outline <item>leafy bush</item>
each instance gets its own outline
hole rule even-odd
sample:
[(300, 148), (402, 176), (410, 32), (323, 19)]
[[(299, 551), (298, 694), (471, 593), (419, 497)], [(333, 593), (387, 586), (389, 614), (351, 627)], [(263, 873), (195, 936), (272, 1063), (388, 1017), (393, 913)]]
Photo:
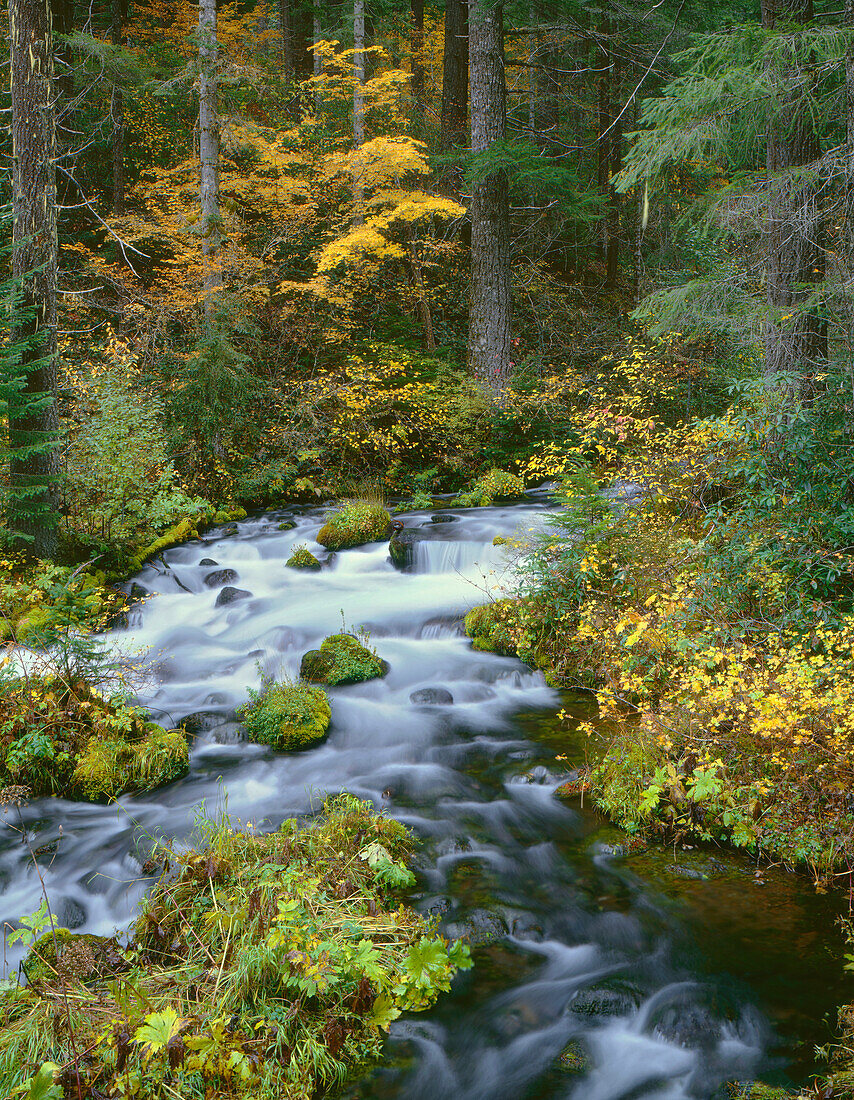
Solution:
[(517, 475), (508, 472), (493, 468), (473, 482), (469, 490), (460, 494), (456, 501), (461, 506), (489, 506), (497, 499), (505, 499), (517, 497), (525, 492), (524, 480)]
[(515, 602), (510, 599), (501, 599), (473, 609), (466, 614), (464, 622), (465, 632), (472, 640), (473, 648), (480, 650), (507, 656), (517, 656), (517, 650), (512, 627), (519, 625)]
[(252, 740), (267, 744), (279, 750), (292, 751), (309, 747), (323, 738), (327, 732), (331, 718), (331, 709), (325, 693), (322, 689), (303, 682), (274, 682), (268, 679), (262, 682), (262, 690), (249, 690), (250, 700), (240, 711), (248, 734)]

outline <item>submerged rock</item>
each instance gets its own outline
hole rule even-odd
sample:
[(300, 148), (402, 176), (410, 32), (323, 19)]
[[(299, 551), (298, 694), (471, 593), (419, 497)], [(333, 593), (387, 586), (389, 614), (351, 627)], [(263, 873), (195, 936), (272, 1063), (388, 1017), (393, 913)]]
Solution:
[(310, 747), (326, 735), (331, 719), (331, 709), (325, 692), (321, 688), (302, 682), (270, 683), (264, 691), (239, 710), (250, 739), (284, 751), (292, 751)]
[(586, 1017), (614, 1017), (630, 1015), (636, 1011), (642, 1000), (640, 992), (627, 982), (614, 981), (596, 986), (580, 989), (572, 998), (568, 1007), (571, 1012)]
[(320, 649), (308, 651), (303, 657), (300, 668), (300, 678), (316, 683), (331, 685), (356, 683), (385, 676), (391, 667), (363, 644), (354, 635), (342, 633), (328, 637), (321, 645)]
[(277, 530), (282, 531), (288, 531), (296, 528), (297, 525), (295, 521), (291, 520), (287, 520), (282, 522), (277, 525)]
[(204, 557), (198, 564), (200, 566), (217, 566), (219, 563), (213, 559), (208, 557)]
[(111, 801), (125, 792), (152, 790), (185, 774), (188, 769), (189, 756), (187, 742), (182, 730), (168, 730), (150, 722), (139, 723), (144, 735), (138, 739), (124, 739), (108, 726), (98, 735), (90, 737), (79, 757), (71, 779), (71, 788), (89, 801)]
[(343, 507), (329, 515), (317, 536), (317, 541), (328, 549), (336, 550), (349, 548), (388, 538), (391, 530), (391, 515), (380, 505), (368, 501), (354, 500), (345, 503)]
[(453, 696), (450, 692), (442, 688), (431, 688), (419, 689), (411, 693), (409, 697), (410, 701), (415, 704), (430, 705), (452, 705), (454, 701)]
[(215, 603), (215, 607), (219, 607), (226, 606), (236, 601), (252, 597), (252, 593), (247, 590), (240, 589), (230, 586), (226, 586), (220, 592)]
[(232, 584), (239, 579), (237, 572), (230, 568), (223, 568), (206, 575), (203, 582), (209, 587), (218, 587)]

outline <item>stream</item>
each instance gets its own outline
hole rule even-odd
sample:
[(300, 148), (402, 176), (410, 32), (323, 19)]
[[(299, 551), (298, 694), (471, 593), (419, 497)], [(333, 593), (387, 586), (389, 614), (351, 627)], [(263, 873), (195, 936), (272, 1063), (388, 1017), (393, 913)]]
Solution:
[[(153, 671), (138, 690), (139, 701), (165, 726), (185, 722), (193, 737), (188, 777), (146, 796), (125, 797), (108, 807), (43, 798), (22, 811), (56, 913), (67, 927), (107, 935), (128, 923), (148, 882), (140, 872), (152, 834), (189, 838), (199, 803), (265, 829), (319, 806), (325, 793), (347, 789), (401, 820), (421, 838), (412, 905), (436, 916), (445, 935), (470, 938), (475, 964), (433, 1010), (394, 1023), (383, 1063), (347, 1093), (354, 1100), (570, 1098), (577, 1100), (669, 1100), (723, 1098), (729, 1081), (800, 1082), (814, 1068), (812, 1046), (832, 1037), (836, 1005), (845, 1000), (833, 903), (797, 877), (717, 850), (656, 850), (628, 859), (620, 853), (620, 834), (587, 806), (556, 799), (554, 791), (585, 752), (584, 741), (555, 716), (562, 706), (581, 719), (591, 706), (583, 697), (562, 696), (520, 661), (474, 651), (462, 631), (461, 616), (503, 583), (511, 583), (503, 550), (491, 541), (546, 522), (549, 500), (533, 492), (522, 505), (439, 512), (411, 512), (400, 517), (407, 526), (423, 525), (432, 538), (417, 545), (412, 572), (394, 570), (385, 542), (340, 552), (318, 573), (284, 567), (293, 547), (304, 543), (322, 560), (327, 553), (313, 541), (322, 521), (322, 509), (270, 512), (167, 551), (134, 579), (151, 593), (111, 640), (128, 654), (148, 659)], [(363, 629), (392, 670), (383, 680), (331, 689), (332, 727), (322, 746), (289, 756), (243, 741), (234, 712), (263, 674), (296, 677), (302, 654), (343, 625)], [(0, 918), (13, 920), (38, 908), (42, 891), (25, 846), (6, 822), (0, 833)], [(242, 598), (222, 603), (224, 583), (245, 592)]]

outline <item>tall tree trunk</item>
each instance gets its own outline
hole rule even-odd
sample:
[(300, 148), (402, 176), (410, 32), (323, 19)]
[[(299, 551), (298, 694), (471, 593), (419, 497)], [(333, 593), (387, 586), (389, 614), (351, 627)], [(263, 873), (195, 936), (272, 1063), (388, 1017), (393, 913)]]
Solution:
[[(353, 57), (354, 79), (353, 106), (353, 132), (354, 146), (357, 150), (364, 144), (365, 132), (365, 106), (363, 88), (365, 81), (365, 15), (364, 0), (354, 0), (354, 52)], [(361, 170), (357, 167), (354, 172), (353, 183), (353, 225), (361, 225), (364, 220), (364, 193)]]
[[(823, 225), (815, 185), (809, 174), (797, 171), (820, 156), (820, 141), (796, 89), (805, 74), (781, 52), (769, 58), (768, 73), (778, 87), (777, 107), (767, 125), (766, 156), (768, 177), (767, 230), (767, 309), (765, 323), (766, 372), (776, 390), (780, 388), (779, 375), (790, 378), (782, 388), (808, 396), (812, 388), (812, 378), (827, 358), (827, 322), (805, 305), (813, 285), (824, 279)], [(762, 0), (763, 28), (771, 32), (781, 24), (806, 23), (813, 18), (812, 0)]]
[[(125, 210), (124, 139), (124, 118), (123, 93), (119, 85), (114, 85), (111, 95), (113, 191), (113, 214), (122, 215)], [(111, 38), (113, 45), (118, 46), (122, 45), (123, 21), (126, 10), (126, 0), (112, 0), (112, 15)]]
[(221, 243), (221, 220), (219, 202), (219, 137), (217, 103), (217, 55), (218, 49), (216, 0), (199, 0), (199, 131), (201, 230), (204, 273), (204, 305), (206, 316), (211, 317), (215, 292), (223, 284), (219, 251)]
[(621, 220), (621, 196), (616, 190), (613, 182), (622, 167), (622, 120), (617, 118), (619, 110), (619, 57), (612, 54), (610, 87), (609, 130), (607, 137), (609, 154), (608, 163), (607, 193), (608, 197), (607, 212), (606, 277), (605, 286), (609, 289), (616, 289), (620, 254)]
[(424, 0), (411, 0), (411, 86), (414, 108), (413, 126), (416, 136), (423, 137), (425, 130), (425, 77), (423, 59), (424, 37)]
[[(471, 292), (469, 338), (469, 362), (474, 376), (487, 386), (499, 400), (508, 383), (511, 369), (511, 297), (508, 181), (504, 170), (488, 170), (473, 186), (471, 209)], [(488, 6), (489, 0), (475, 0), (469, 14), (471, 85), (472, 153), (486, 153), (506, 136), (506, 90), (503, 51), (503, 9), (501, 5)]]
[(445, 18), (443, 79), (440, 142), (441, 149), (445, 151), (467, 144), (469, 65), (469, 15), (468, 0), (447, 0)]
[[(849, 302), (854, 294), (854, 0), (845, 0), (844, 23), (851, 35), (846, 52), (846, 117), (847, 147), (844, 202), (845, 262), (845, 275), (846, 291)], [(854, 334), (849, 333), (849, 340)]]
[[(312, 42), (315, 48), (313, 52), (313, 76), (317, 82), (323, 73), (323, 64), (320, 54), (315, 47), (322, 39), (322, 30), (320, 0), (314, 0), (312, 7)], [(316, 116), (320, 115), (322, 108), (322, 96), (320, 88), (316, 83), (314, 93), (314, 107)]]
[(53, 35), (50, 0), (9, 0), (11, 55), (11, 109), (13, 165), (13, 274), (20, 287), (20, 307), (12, 339), (22, 347), (18, 371), (24, 386), (9, 397), (10, 493), (7, 514), (9, 529), (24, 537), (37, 557), (53, 557), (56, 547), (58, 457), (55, 445), (58, 422), (56, 403), (56, 290), (57, 252)]
[(288, 81), (294, 77), (293, 38), (291, 28), (290, 0), (279, 0), (280, 33), (281, 37), (281, 61), (283, 74)]

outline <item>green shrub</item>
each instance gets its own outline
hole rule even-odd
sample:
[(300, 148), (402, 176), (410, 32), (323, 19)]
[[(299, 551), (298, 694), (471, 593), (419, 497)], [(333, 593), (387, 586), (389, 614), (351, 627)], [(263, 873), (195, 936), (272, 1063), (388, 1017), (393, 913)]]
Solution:
[(332, 685), (361, 682), (386, 675), (389, 666), (354, 635), (343, 633), (328, 637), (321, 645), (320, 649), (307, 652), (302, 658), (300, 674), (304, 679), (317, 683)]
[(264, 743), (283, 751), (293, 751), (309, 747), (322, 739), (328, 730), (331, 718), (331, 709), (325, 693), (322, 689), (303, 682), (276, 682), (264, 680), (260, 691), (249, 690), (250, 700), (240, 711), (249, 737), (254, 741)]
[(349, 500), (339, 509), (328, 516), (317, 537), (318, 543), (332, 550), (344, 549), (376, 541), (389, 539), (391, 531), (391, 517), (382, 505), (368, 500)]
[(521, 495), (525, 492), (524, 480), (519, 476), (499, 469), (493, 468), (473, 482), (470, 489), (460, 494), (456, 501), (461, 506), (489, 506), (497, 499), (511, 499)]

